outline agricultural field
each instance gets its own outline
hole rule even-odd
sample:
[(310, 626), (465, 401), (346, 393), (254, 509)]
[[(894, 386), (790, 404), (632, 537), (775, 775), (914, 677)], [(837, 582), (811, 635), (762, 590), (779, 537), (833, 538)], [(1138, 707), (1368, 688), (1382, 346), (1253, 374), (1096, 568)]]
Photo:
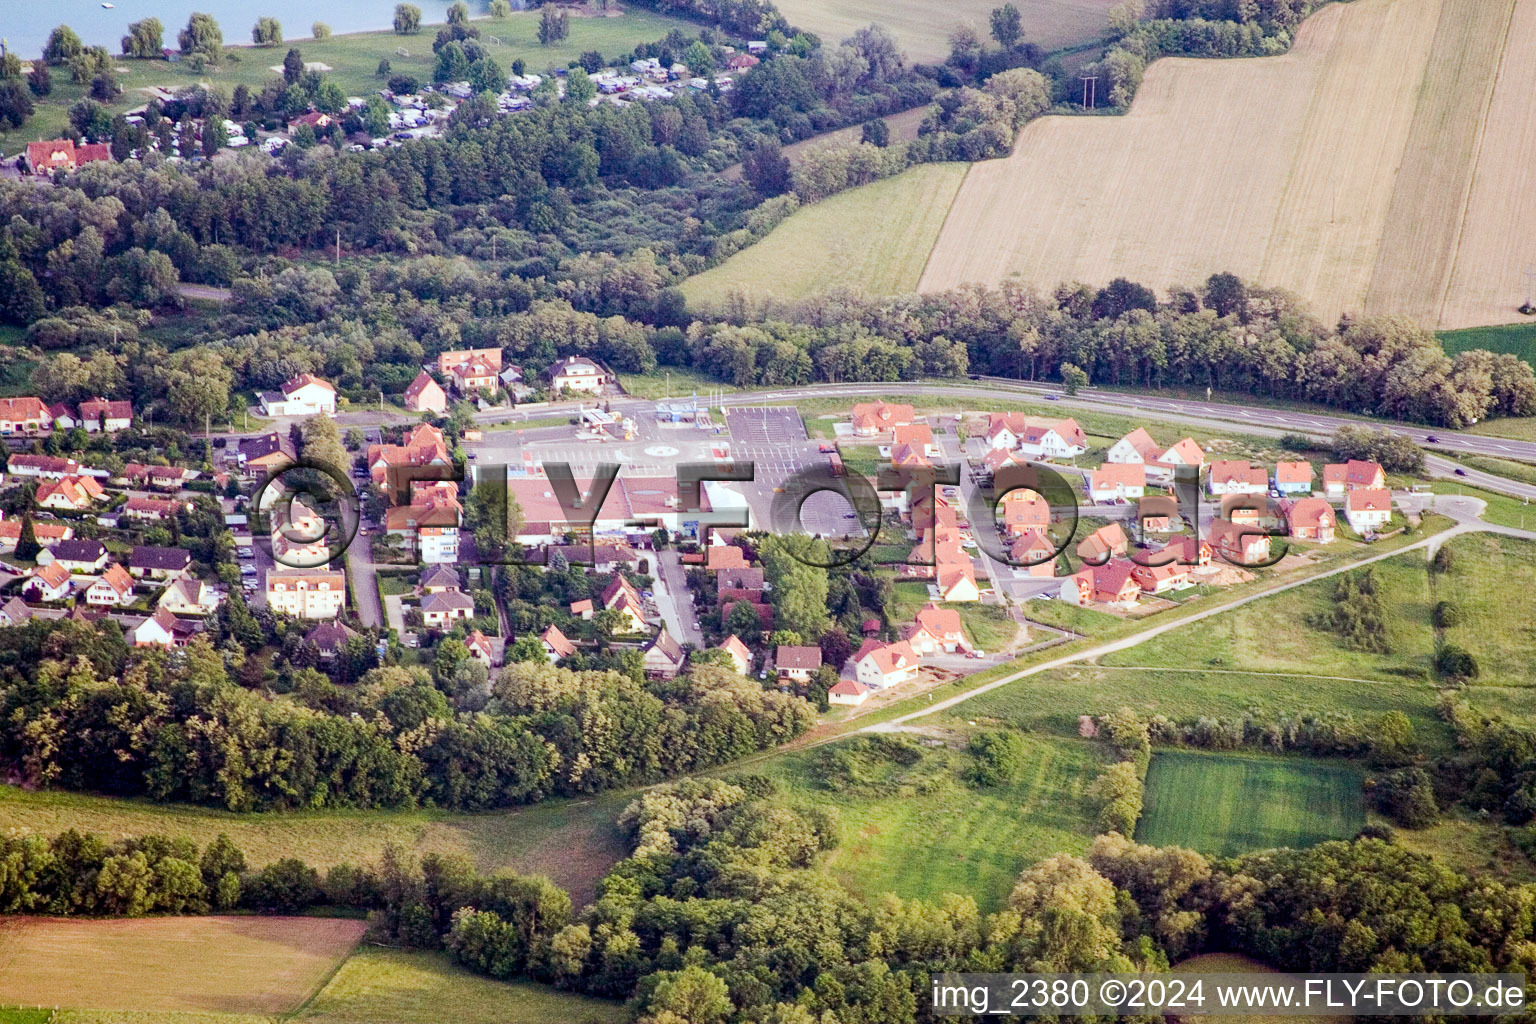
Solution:
[(1143, 812), (1136, 832), (1137, 841), (1154, 846), (1183, 846), (1211, 855), (1227, 856), (1274, 847), (1305, 847), (1330, 839), (1349, 839), (1366, 824), (1361, 771), (1353, 767), (1292, 758), (1231, 756), (1165, 751), (1154, 756), (1147, 777)]
[[(1438, 336), (1445, 351), (1452, 355), (1465, 350), (1479, 348), (1495, 352), (1513, 354), (1536, 367), (1536, 320), (1500, 326), (1438, 332)], [(1473, 432), (1483, 433), (1488, 425), (1486, 421), (1477, 425)], [(1523, 419), (1509, 421), (1523, 423)]]
[(868, 757), (864, 760), (873, 782), (837, 792), (824, 784), (823, 751), (796, 752), (754, 764), (750, 770), (778, 780), (783, 799), (791, 804), (831, 808), (837, 815), (842, 841), (823, 861), (824, 869), (856, 895), (872, 899), (891, 891), (904, 898), (932, 898), (948, 891), (973, 895), (985, 913), (1000, 908), (1022, 867), (1057, 852), (1084, 853), (1096, 832), (1094, 806), (1087, 793), (1102, 764), (1098, 746), (1083, 741), (1028, 737), (1028, 758), (1016, 782), (994, 788), (974, 789), (960, 777), (971, 757), (945, 745), (927, 749), (918, 763), (908, 766)]
[(1013, 273), (1042, 288), (1071, 279), (1100, 284), (1120, 275), (1160, 288), (1192, 284), (1221, 269), (1296, 291), (1326, 323), (1345, 311), (1412, 313), (1428, 326), (1462, 327), (1509, 321), (1521, 299), (1519, 252), (1532, 227), (1510, 184), (1536, 162), (1536, 123), (1515, 86), (1531, 74), (1535, 16), (1536, 0), (1360, 0), (1326, 7), (1303, 24), (1292, 52), (1281, 57), (1225, 61), (1173, 58), (1156, 61), (1126, 116), (1105, 118), (1043, 117), (1025, 128), (1011, 158), (974, 164), (952, 206), (920, 285), (927, 292), (975, 281), (996, 284)]
[(1515, 686), (1536, 686), (1536, 619), (1529, 604), (1510, 596), (1531, 593), (1536, 586), (1536, 542), (1490, 534), (1456, 538), (1447, 544), (1454, 556), (1453, 571), (1431, 577), (1434, 600), (1450, 602), (1459, 609), (1459, 623), (1442, 629), (1444, 639), (1474, 652), (1482, 665), (1482, 682)]
[[(572, 17), (568, 37), (551, 47), (537, 42), (538, 12), (516, 12), (503, 19), (475, 19), (484, 36), (494, 36), (502, 45), (490, 47), (499, 64), (509, 71), (514, 60), (523, 59), (532, 72), (564, 66), (585, 51), (596, 50), (607, 59), (630, 51), (638, 44), (658, 40), (674, 28), (695, 36), (699, 26), (635, 7), (610, 17)], [(440, 24), (422, 25), (420, 33), (403, 37), (388, 31), (336, 35), (327, 40), (293, 39), (306, 61), (330, 65), (328, 75), (350, 95), (364, 95), (383, 86), (376, 73), (380, 60), (389, 60), (392, 72), (409, 74), (430, 83), (435, 57), (431, 45)], [(127, 71), (118, 77), (125, 90), (117, 103), (107, 105), (115, 114), (146, 102), (144, 89), (157, 86), (174, 90), (202, 83), (221, 86), (228, 93), (242, 82), (255, 90), (274, 75), (270, 66), (280, 65), (289, 44), (268, 49), (233, 45), (223, 66), (198, 73), (170, 61), (118, 59), (116, 66)], [(0, 149), (10, 154), (27, 141), (58, 137), (69, 132), (67, 108), (84, 94), (86, 87), (69, 81), (67, 74), (54, 74), (54, 89), (20, 130), (0, 131)], [(221, 25), (226, 41), (249, 39), (250, 23)], [(165, 41), (174, 47), (179, 24), (165, 24)], [(307, 26), (285, 26), (291, 34), (307, 30)], [(124, 29), (133, 18), (124, 13)]]
[(16, 917), (0, 919), (0, 946), (6, 953), (0, 964), (0, 1004), (62, 1006), (121, 1011), (257, 1014), (277, 1014), (292, 1011), (315, 993), (360, 939), (367, 925), (354, 919), (239, 916), (92, 920)]
[[(820, 0), (787, 0), (777, 6), (791, 23), (835, 43), (873, 22), (883, 25), (893, 33), (911, 61), (938, 62), (949, 54), (948, 34), (960, 24), (969, 23), (985, 37), (989, 11), (997, 5), (989, 0), (962, 0), (939, 9), (913, 0), (842, 0), (836, 4)], [(1108, 25), (1108, 14), (1118, 0), (1040, 0), (1020, 5), (1025, 40), (1050, 50), (1099, 39)]]
[(499, 981), (465, 971), (444, 954), (368, 948), (351, 956), (319, 994), (292, 1020), (306, 1024), (440, 1024), (449, 1009), (456, 1024), (615, 1024), (627, 1018), (622, 1005), (562, 992), (534, 983)]
[(920, 165), (885, 180), (848, 191), (795, 212), (761, 241), (728, 258), (724, 263), (684, 282), (681, 289), (692, 306), (721, 304), (735, 291), (750, 298), (792, 300), (844, 287), (878, 295), (915, 290), (952, 199), (966, 173), (962, 163)]
[(60, 792), (36, 792), (0, 785), (0, 830), (12, 828), (49, 835), (72, 828), (93, 831), (114, 838), (154, 833), (189, 836), (203, 846), (220, 833), (227, 833), (256, 867), (292, 855), (322, 869), (341, 862), (366, 863), (378, 860), (386, 844), (397, 843), (420, 852), (459, 853), (469, 856), (482, 871), (507, 866), (523, 872), (545, 874), (571, 893), (578, 906), (591, 900), (597, 880), (627, 852), (614, 820), (633, 794), (616, 792), (576, 801), (552, 801), (522, 810), (471, 814), (424, 811), (324, 811), (242, 814), (184, 805), (165, 805)]

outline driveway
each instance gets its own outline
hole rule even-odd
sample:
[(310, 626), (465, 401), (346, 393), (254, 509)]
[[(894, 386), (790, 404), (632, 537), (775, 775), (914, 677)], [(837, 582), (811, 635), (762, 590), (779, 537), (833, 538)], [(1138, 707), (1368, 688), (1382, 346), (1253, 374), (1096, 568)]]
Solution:
[(376, 567), (371, 558), (371, 538), (359, 533), (348, 547), (346, 553), (346, 565), (358, 617), (365, 627), (378, 627), (384, 625), (385, 620), (379, 597), (376, 576)]
[(657, 553), (656, 560), (659, 574), (653, 591), (656, 605), (669, 633), (681, 643), (702, 647), (704, 640), (702, 632), (697, 626), (691, 592), (686, 585), (686, 575), (676, 550), (668, 548)]

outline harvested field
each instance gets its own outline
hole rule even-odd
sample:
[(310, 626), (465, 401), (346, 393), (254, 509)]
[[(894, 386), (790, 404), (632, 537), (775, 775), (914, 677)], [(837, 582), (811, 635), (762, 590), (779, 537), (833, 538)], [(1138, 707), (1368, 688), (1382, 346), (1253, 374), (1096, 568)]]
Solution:
[[(961, 23), (970, 22), (984, 38), (988, 31), (988, 12), (999, 5), (991, 0), (962, 0), (939, 8), (913, 0), (794, 0), (786, 0), (777, 6), (793, 25), (816, 33), (834, 45), (857, 30), (876, 22), (891, 30), (911, 61), (938, 62), (949, 54), (948, 35)], [(1108, 13), (1119, 0), (1033, 0), (1019, 4), (1025, 40), (1049, 50), (1099, 38), (1108, 25)]]
[(914, 290), (943, 221), (950, 197), (954, 196), (966, 174), (963, 163), (925, 164), (888, 179), (843, 193), (795, 212), (765, 238), (714, 268), (685, 281), (681, 289), (691, 304), (719, 304), (735, 291), (752, 298), (797, 299), (843, 287), (880, 295)]
[(920, 284), (925, 292), (1016, 275), (1043, 289), (1069, 279), (1101, 284), (1120, 275), (1160, 288), (1193, 284), (1222, 269), (1300, 293), (1326, 323), (1345, 311), (1406, 313), (1429, 325), (1468, 326), (1509, 321), (1524, 292), (1520, 272), (1536, 248), (1536, 207), (1525, 198), (1536, 171), (1536, 117), (1528, 98), (1536, 87), (1536, 0), (1359, 0), (1324, 8), (1302, 25), (1292, 52), (1276, 58), (1229, 60), (1163, 59), (1154, 64), (1127, 115), (1107, 118), (1045, 117), (1027, 126), (1010, 158), (975, 164), (955, 200)]
[(278, 1014), (292, 1011), (318, 990), (362, 936), (366, 923), (352, 919), (239, 916), (91, 920), (15, 917), (0, 919), (0, 1004), (60, 1006), (102, 1010), (255, 1014)]

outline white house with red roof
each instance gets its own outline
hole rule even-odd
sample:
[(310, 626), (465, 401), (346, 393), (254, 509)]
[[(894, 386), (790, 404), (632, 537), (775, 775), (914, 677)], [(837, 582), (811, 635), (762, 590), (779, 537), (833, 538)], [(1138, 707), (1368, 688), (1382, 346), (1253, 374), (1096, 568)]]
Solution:
[(122, 607), (133, 602), (134, 580), (121, 565), (114, 563), (107, 566), (104, 572), (86, 589), (86, 600), (88, 605), (97, 606)]
[(1112, 556), (1123, 556), (1128, 552), (1129, 540), (1122, 526), (1117, 522), (1112, 522), (1091, 533), (1078, 544), (1076, 551), (1079, 557), (1086, 561), (1102, 563)]
[(42, 601), (60, 601), (69, 595), (71, 587), (71, 573), (59, 563), (34, 566), (20, 589), (31, 598)]
[(1328, 544), (1335, 539), (1336, 515), (1334, 508), (1326, 499), (1310, 496), (1282, 504), (1282, 508), (1286, 516), (1289, 534), (1297, 539), (1312, 540)]
[(1384, 488), (1358, 488), (1349, 491), (1346, 497), (1345, 516), (1352, 530), (1359, 534), (1374, 532), (1389, 524), (1392, 517), (1392, 501), (1390, 491)]
[(963, 561), (947, 561), (936, 565), (935, 586), (939, 600), (950, 603), (967, 603), (980, 601), (980, 592), (970, 559), (966, 557)]
[(1028, 533), (1014, 540), (1009, 550), (1009, 557), (1022, 568), (1023, 573), (1032, 578), (1052, 578), (1055, 574), (1057, 552), (1054, 545), (1043, 533)]
[(746, 646), (735, 634), (730, 634), (716, 649), (724, 652), (730, 659), (735, 670), (738, 674), (745, 675), (749, 673), (752, 662), (752, 653)]
[(897, 427), (912, 424), (914, 417), (914, 410), (912, 405), (878, 401), (867, 403), (856, 403), (852, 410), (852, 423), (854, 435), (861, 437), (872, 437)]
[(576, 652), (576, 646), (552, 623), (539, 637), (547, 658), (552, 664)]
[(942, 607), (930, 602), (918, 611), (913, 622), (905, 631), (904, 638), (914, 651), (921, 655), (941, 652), (952, 653), (971, 650), (972, 646), (964, 631), (959, 611)]
[(80, 402), (78, 420), (80, 426), (88, 433), (104, 432), (113, 433), (131, 428), (134, 413), (132, 403), (126, 400), (109, 400), (98, 397)]
[(46, 427), (51, 427), (52, 417), (47, 407), (38, 397), (21, 397), (0, 399), (0, 434), (4, 435), (37, 433)]
[(440, 415), (445, 414), (447, 407), (447, 394), (439, 383), (423, 369), (407, 388), (404, 394), (404, 406), (414, 412), (428, 412)]
[(1085, 432), (1073, 418), (1067, 418), (1053, 424), (1045, 425), (1028, 425), (1019, 437), (1018, 450), (1027, 456), (1044, 459), (1074, 457), (1087, 451), (1088, 446)]
[(1103, 565), (1086, 565), (1076, 573), (1062, 581), (1061, 599), (1065, 602), (1085, 606), (1091, 603), (1100, 603), (1122, 608), (1133, 607), (1141, 594), (1141, 586), (1134, 576), (1135, 564), (1123, 559), (1114, 559)]
[(259, 396), (264, 413), (269, 416), (306, 416), (319, 414), (334, 415), (336, 411), (336, 389), (332, 384), (310, 373), (301, 373), (283, 383), (279, 392), (264, 392)]
[(1267, 560), (1271, 553), (1271, 541), (1269, 535), (1251, 526), (1243, 526), (1221, 518), (1212, 519), (1207, 529), (1207, 541), (1211, 546), (1213, 553), (1234, 564), (1244, 566), (1256, 565)]
[(61, 479), (48, 481), (40, 485), (35, 494), (35, 503), (42, 508), (65, 511), (81, 511), (87, 509), (96, 501), (104, 497), (105, 493), (102, 487), (92, 476), (67, 476)]
[(865, 641), (853, 657), (854, 673), (857, 681), (872, 689), (879, 689), (902, 684), (914, 679), (920, 667), (920, 658), (906, 640), (886, 644), (871, 639)]
[(1106, 463), (1091, 472), (1087, 481), (1087, 491), (1089, 499), (1097, 504), (1138, 499), (1144, 495), (1146, 484), (1146, 468), (1144, 464), (1131, 463), (1123, 464)]
[(1385, 475), (1382, 465), (1372, 460), (1352, 460), (1342, 464), (1329, 464), (1324, 466), (1323, 475), (1325, 495), (1330, 498), (1341, 498), (1354, 489), (1380, 489), (1385, 487)]
[(1108, 451), (1105, 457), (1107, 463), (1126, 465), (1145, 465), (1158, 461), (1161, 450), (1146, 428), (1138, 428), (1117, 441)]
[(1214, 496), (1237, 494), (1264, 495), (1269, 490), (1269, 478), (1263, 467), (1254, 465), (1246, 460), (1219, 460), (1211, 463), (1208, 480), (1209, 493)]
[(1311, 493), (1315, 474), (1312, 464), (1307, 461), (1282, 461), (1277, 463), (1274, 477), (1276, 488), (1283, 496), (1307, 495)]
[(863, 703), (872, 691), (865, 685), (856, 679), (841, 679), (828, 690), (828, 704), (843, 706), (857, 706)]

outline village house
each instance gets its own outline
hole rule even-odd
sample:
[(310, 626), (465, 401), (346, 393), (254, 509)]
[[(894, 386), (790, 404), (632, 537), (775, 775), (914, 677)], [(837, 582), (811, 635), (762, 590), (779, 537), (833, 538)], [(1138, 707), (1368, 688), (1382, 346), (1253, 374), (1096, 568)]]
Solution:
[(88, 539), (71, 539), (60, 541), (40, 552), (35, 560), (39, 564), (58, 564), (68, 572), (88, 573), (100, 571), (107, 565), (108, 551), (100, 541)]
[(113, 563), (86, 589), (86, 601), (88, 605), (96, 606), (121, 607), (133, 603), (134, 581), (121, 565)]
[(185, 645), (200, 629), (199, 625), (178, 618), (165, 608), (157, 608), (154, 613), (137, 625), (131, 632), (134, 647), (156, 646), (168, 649)]
[(1106, 463), (1122, 465), (1147, 465), (1157, 462), (1162, 451), (1145, 428), (1138, 428), (1117, 441), (1110, 447), (1105, 457)]
[(451, 625), (455, 620), (472, 618), (474, 611), (474, 603), (472, 598), (458, 590), (444, 590), (421, 595), (419, 605), (424, 625), (430, 628), (441, 628)]
[(23, 625), (34, 617), (31, 609), (20, 597), (11, 597), (0, 604), (0, 627), (13, 627)]
[(69, 476), (80, 475), (81, 465), (74, 459), (55, 456), (19, 453), (11, 456), (7, 465), (7, 470), (12, 476), (49, 480), (59, 480)]
[(358, 634), (344, 624), (336, 621), (318, 623), (305, 637), (306, 641), (314, 645), (321, 659), (329, 661), (335, 658), (342, 650), (350, 639)]
[(1091, 603), (1099, 603), (1121, 608), (1133, 608), (1141, 593), (1141, 586), (1134, 576), (1135, 564), (1121, 559), (1114, 559), (1102, 565), (1086, 565), (1075, 574), (1063, 580), (1061, 598), (1065, 602), (1085, 606)]
[(457, 365), (451, 372), (451, 378), (458, 393), (462, 395), (469, 395), (483, 391), (495, 391), (498, 386), (499, 367), (477, 359)]
[(856, 679), (841, 679), (828, 690), (828, 704), (843, 706), (857, 706), (863, 703), (872, 691)]
[(742, 547), (730, 544), (713, 544), (705, 548), (705, 568), (712, 570), (735, 568), (745, 568), (749, 565)]
[(154, 522), (165, 521), (173, 518), (184, 509), (190, 511), (192, 503), (173, 500), (147, 497), (130, 497), (121, 509), (121, 514), (132, 519)]
[(99, 483), (92, 477), (67, 476), (59, 480), (49, 481), (39, 486), (35, 496), (36, 505), (43, 508), (64, 511), (83, 511), (104, 496), (105, 492)]
[(1207, 540), (1214, 554), (1233, 564), (1241, 566), (1256, 566), (1268, 560), (1271, 553), (1271, 541), (1269, 535), (1250, 527), (1241, 526), (1225, 519), (1217, 518), (1212, 520), (1207, 530)]
[[(73, 538), (73, 528), (65, 523), (34, 521), (33, 526), (34, 537), (39, 545), (45, 549), (55, 546), (61, 541)], [(23, 525), (23, 519), (8, 519), (0, 518), (0, 553), (9, 553), (14, 552), (19, 542)]]
[(1351, 529), (1361, 535), (1376, 532), (1390, 523), (1392, 515), (1391, 492), (1384, 488), (1357, 488), (1349, 491), (1346, 496), (1345, 515)]
[(408, 410), (415, 412), (427, 412), (442, 416), (447, 410), (447, 396), (442, 386), (423, 369), (404, 392), (403, 403)]
[(654, 639), (643, 648), (642, 653), (643, 670), (648, 678), (670, 679), (676, 677), (681, 671), (685, 663), (686, 657), (682, 647), (664, 626)]
[(981, 474), (984, 478), (993, 479), (1006, 467), (1020, 467), (1027, 466), (1027, 460), (1015, 450), (1006, 448), (988, 448), (980, 463)]
[(551, 624), (540, 634), (539, 638), (547, 659), (552, 664), (576, 652), (576, 647), (555, 625)]
[(1009, 557), (1017, 565), (1023, 567), (1026, 575), (1032, 578), (1052, 578), (1055, 574), (1057, 551), (1054, 544), (1042, 533), (1027, 533), (1014, 540), (1009, 549)]
[(1278, 504), (1272, 502), (1267, 495), (1231, 494), (1221, 497), (1219, 516), (1245, 527), (1256, 527), (1269, 530), (1279, 530), (1283, 523), (1284, 515)]
[(201, 471), (179, 466), (147, 465), (129, 462), (124, 468), (122, 476), (131, 486), (168, 491), (175, 491), (201, 476)]
[(191, 556), (187, 550), (181, 548), (140, 545), (132, 549), (127, 563), (130, 574), (137, 578), (147, 578), (157, 580), (169, 580), (183, 577), (190, 574)]
[(474, 629), (466, 637), (464, 642), (470, 656), (488, 669), (494, 667), (495, 658), (494, 647), (491, 639), (478, 629)]
[(1106, 463), (1091, 473), (1087, 482), (1088, 498), (1096, 504), (1138, 499), (1144, 495), (1146, 483), (1146, 467), (1142, 464), (1120, 464)]
[(989, 413), (987, 428), (984, 435), (989, 448), (1012, 451), (1017, 449), (1021, 438), (1027, 427), (1028, 418), (1022, 413)]
[(21, 434), (35, 434), (51, 424), (52, 419), (47, 407), (38, 397), (21, 397), (0, 399), (0, 434), (6, 435)]
[[(906, 443), (891, 446), (890, 464), (896, 469), (915, 469), (931, 467), (932, 463), (921, 447)], [(907, 495), (906, 487), (892, 494), (899, 496), (894, 500), (898, 508), (904, 503)]]
[(262, 392), (259, 398), (263, 410), (266, 416), (309, 416), (319, 414), (334, 415), (337, 407), (336, 390), (332, 384), (309, 373), (301, 373), (283, 383), (279, 392)]
[(458, 559), (460, 526), (462, 507), (455, 498), (443, 496), (441, 492), (425, 491), (413, 496), (412, 505), (387, 507), (384, 516), (384, 529), (387, 534), (401, 539), (406, 550), (415, 550), (423, 564), (455, 563)]
[(236, 455), (238, 465), (251, 473), (272, 473), (297, 461), (297, 451), (287, 432), (274, 431), (254, 438), (242, 439), (238, 445)]
[(344, 609), (346, 588), (345, 576), (342, 572), (313, 568), (269, 569), (265, 583), (265, 591), (269, 607), (275, 612), (313, 619), (334, 618)]
[(1268, 475), (1262, 467), (1256, 466), (1245, 460), (1219, 460), (1211, 463), (1208, 478), (1209, 493), (1214, 496), (1238, 494), (1264, 495), (1269, 489)]
[(108, 400), (98, 397), (79, 402), (78, 424), (88, 433), (114, 433), (131, 428), (134, 413), (132, 403), (126, 400)]
[(157, 607), (165, 609), (178, 616), (205, 616), (215, 612), (219, 603), (219, 595), (215, 590), (196, 578), (184, 578), (172, 582), (162, 593), (157, 602)]
[(49, 415), (52, 419), (52, 425), (55, 430), (71, 430), (80, 424), (76, 414), (66, 402), (50, 403), (47, 407)]
[(493, 375), (499, 373), (503, 366), (503, 350), (497, 346), (477, 349), (453, 350), (441, 352), (437, 358), (437, 373), (450, 378), (461, 367), (477, 363), (489, 368)]
[(590, 621), (594, 616), (594, 602), (590, 599), (583, 599), (569, 604), (569, 610), (572, 616), (584, 621)]
[(1124, 556), (1129, 548), (1129, 540), (1120, 524), (1116, 522), (1107, 524), (1085, 537), (1077, 546), (1076, 551), (1082, 561), (1103, 564), (1112, 556)]
[(416, 588), (417, 594), (435, 593), (447, 590), (461, 590), (461, 582), (457, 570), (451, 566), (445, 565), (433, 565), (427, 567), (422, 573)]
[(1385, 474), (1382, 466), (1374, 461), (1352, 459), (1343, 464), (1329, 464), (1324, 466), (1323, 475), (1325, 495), (1330, 498), (1342, 498), (1350, 491), (1357, 489), (1380, 489), (1385, 487)]
[[(439, 471), (445, 479), (451, 474), (452, 460), (442, 432), (429, 424), (418, 424), (403, 436), (401, 444), (369, 444), (365, 456), (371, 479), (375, 486), (394, 494), (409, 494), (412, 474), (409, 470), (419, 467), (444, 467)], [(426, 479), (427, 474), (421, 474), (416, 480)]]
[(853, 658), (855, 678), (862, 684), (872, 689), (880, 689), (903, 684), (915, 678), (920, 667), (919, 657), (906, 640), (885, 644), (871, 639), (864, 642)]
[(71, 591), (71, 573), (58, 563), (45, 565), (38, 565), (32, 568), (21, 588), (22, 592), (34, 600), (49, 602), (63, 600)]
[(1173, 561), (1162, 564), (1150, 565), (1136, 564), (1132, 570), (1132, 577), (1144, 593), (1151, 595), (1158, 595), (1181, 587), (1187, 584), (1191, 567)]
[(1193, 470), (1196, 479), (1205, 462), (1205, 453), (1192, 437), (1186, 437), (1162, 452), (1158, 461), (1169, 468), (1169, 475), (1166, 482), (1171, 482), (1175, 477), (1178, 467), (1184, 467)]
[(1073, 418), (1068, 418), (1049, 425), (1027, 425), (1018, 440), (1018, 450), (1029, 457), (1045, 459), (1058, 458), (1071, 458), (1086, 452), (1088, 447), (1085, 433)]
[(1315, 497), (1307, 497), (1285, 503), (1282, 507), (1286, 516), (1289, 534), (1294, 538), (1329, 543), (1335, 539), (1336, 514), (1332, 506), (1326, 499)]
[(822, 665), (822, 654), (820, 648), (815, 646), (779, 645), (775, 651), (775, 666), (777, 678), (781, 687), (791, 683), (803, 684), (813, 677)]
[(625, 571), (635, 571), (639, 568), (642, 558), (639, 552), (627, 542), (593, 544), (591, 550), (592, 566), (593, 572), (610, 573)]
[(1162, 547), (1153, 551), (1136, 553), (1131, 556), (1132, 560), (1138, 564), (1154, 565), (1172, 560), (1182, 565), (1198, 568), (1208, 566), (1213, 555), (1212, 548), (1208, 542), (1198, 537), (1186, 536), (1171, 539)]
[(872, 437), (900, 426), (910, 425), (914, 418), (914, 408), (910, 405), (878, 401), (874, 402), (854, 404), (852, 411), (852, 424), (854, 436), (863, 437)]
[(964, 561), (944, 561), (936, 567), (935, 584), (939, 600), (949, 603), (967, 603), (980, 601), (980, 592), (970, 559), (965, 557)]
[(952, 653), (971, 650), (972, 646), (964, 632), (959, 612), (953, 609), (940, 608), (937, 604), (929, 603), (919, 610), (912, 625), (905, 630), (904, 639), (920, 656), (939, 652)]
[(1051, 511), (1047, 500), (1037, 492), (1026, 488), (1016, 488), (1004, 493), (998, 503), (1000, 524), (1004, 533), (1011, 539), (1033, 534), (1042, 536), (1049, 530), (1051, 519)]
[(891, 427), (891, 444), (893, 448), (908, 446), (929, 459), (940, 457), (941, 451), (933, 441), (931, 428), (926, 423), (912, 423)]
[(644, 617), (641, 597), (632, 584), (623, 575), (616, 575), (600, 595), (600, 601), (604, 609), (618, 613), (622, 618), (622, 624), (617, 631), (624, 634), (647, 633), (649, 629)]
[(1277, 463), (1274, 480), (1276, 489), (1284, 496), (1307, 495), (1311, 493), (1314, 471), (1310, 461), (1282, 461)]
[(743, 642), (733, 633), (726, 638), (716, 649), (724, 652), (730, 660), (733, 668), (738, 674), (745, 675), (749, 674), (752, 662), (752, 654)]
[(551, 366), (548, 371), (551, 391), (557, 394), (564, 391), (599, 394), (608, 382), (608, 374), (595, 360), (582, 356), (570, 356)]

